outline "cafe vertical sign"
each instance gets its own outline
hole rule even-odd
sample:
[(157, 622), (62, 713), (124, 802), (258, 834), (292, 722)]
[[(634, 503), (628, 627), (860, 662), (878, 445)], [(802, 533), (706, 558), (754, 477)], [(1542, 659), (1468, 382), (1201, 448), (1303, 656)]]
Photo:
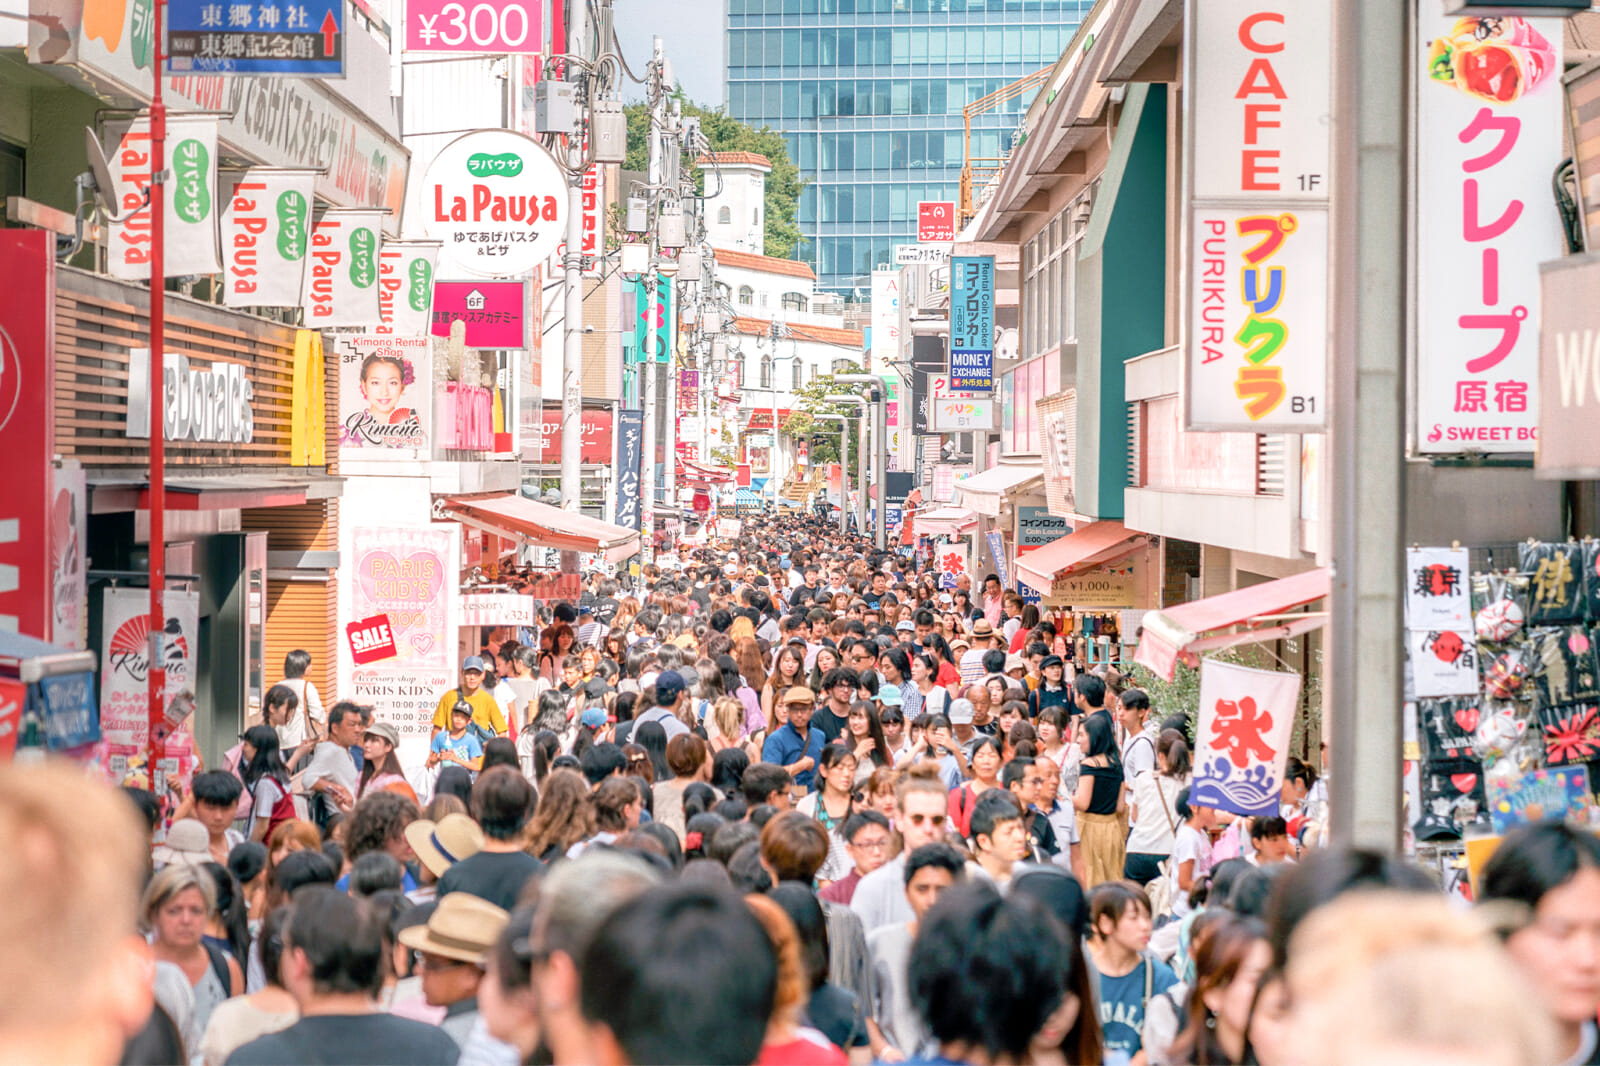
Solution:
[(1331, 79), (1331, 0), (1188, 0), (1185, 85), (1192, 86), (1199, 121), (1186, 123), (1192, 199), (1188, 207), (1184, 407), (1186, 429), (1255, 432), (1320, 430), (1326, 423)]

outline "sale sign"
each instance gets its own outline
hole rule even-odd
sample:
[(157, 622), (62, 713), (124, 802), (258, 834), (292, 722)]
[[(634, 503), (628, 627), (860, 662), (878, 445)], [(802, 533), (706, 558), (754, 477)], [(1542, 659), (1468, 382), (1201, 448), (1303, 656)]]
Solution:
[(951, 242), (955, 240), (955, 203), (948, 201), (920, 201), (918, 205), (918, 243), (928, 243)]
[(542, 0), (475, 0), (469, 3), (449, 0), (406, 0), (404, 51), (410, 52), (500, 53), (537, 54), (542, 53)]
[(357, 666), (396, 657), (398, 654), (387, 615), (381, 613), (347, 625), (346, 631), (352, 654), (352, 659)]

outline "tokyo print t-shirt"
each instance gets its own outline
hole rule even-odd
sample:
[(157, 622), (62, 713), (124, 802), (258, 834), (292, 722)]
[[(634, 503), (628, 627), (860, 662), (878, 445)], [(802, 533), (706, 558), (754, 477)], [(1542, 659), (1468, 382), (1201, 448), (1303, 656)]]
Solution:
[(1146, 955), (1129, 973), (1119, 977), (1113, 977), (1103, 974), (1099, 975), (1100, 1015), (1107, 1061), (1113, 1061), (1115, 1051), (1130, 1059), (1140, 1051), (1145, 1014), (1146, 967), (1154, 967), (1150, 977), (1150, 996), (1158, 995), (1177, 983), (1177, 978), (1167, 965)]

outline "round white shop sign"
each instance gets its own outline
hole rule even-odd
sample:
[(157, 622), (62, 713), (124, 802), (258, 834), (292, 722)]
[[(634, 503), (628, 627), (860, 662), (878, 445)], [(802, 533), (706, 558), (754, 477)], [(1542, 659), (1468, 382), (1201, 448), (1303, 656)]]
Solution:
[(523, 276), (550, 257), (566, 234), (567, 184), (564, 174), (546, 149), (528, 137), (508, 130), (482, 130), (460, 137), (443, 148), (427, 170), (424, 186), (424, 212), (427, 236), (443, 243), (439, 255), (439, 276), (462, 272), (481, 277)]

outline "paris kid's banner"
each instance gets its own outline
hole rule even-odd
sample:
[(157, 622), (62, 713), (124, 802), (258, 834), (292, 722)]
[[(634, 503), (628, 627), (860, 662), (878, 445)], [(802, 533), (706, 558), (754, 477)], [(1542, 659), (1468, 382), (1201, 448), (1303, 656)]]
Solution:
[(309, 261), (304, 280), (302, 303), (305, 325), (309, 328), (323, 329), (348, 326), (378, 326), (382, 324), (378, 284), (383, 222), (386, 211), (379, 208), (326, 212), (313, 228)]
[(233, 190), (222, 220), (225, 276), (224, 303), (230, 307), (275, 306), (299, 307), (304, 289), (304, 274), (310, 239), (312, 196), (316, 173), (312, 171), (254, 168), (245, 173)]
[(1278, 811), (1289, 743), (1302, 679), (1298, 674), (1259, 670), (1205, 658), (1201, 665), (1200, 706), (1190, 803), (1246, 816), (1275, 815)]
[(375, 334), (341, 334), (331, 335), (339, 363), (339, 448), (348, 455), (402, 459), (427, 458), (432, 420), (432, 343), (428, 338)]
[[(164, 276), (215, 274), (220, 270), (217, 240), (217, 118), (178, 114), (167, 117), (166, 164), (170, 173), (164, 201)], [(142, 206), (151, 178), (152, 160), (148, 118), (135, 119), (108, 161), (119, 213), (129, 213)], [(113, 277), (129, 280), (149, 279), (151, 269), (151, 213), (147, 208), (110, 227), (108, 270)]]
[[(105, 587), (103, 594), (100, 685), (101, 733), (105, 745), (104, 760), (109, 779), (119, 784), (132, 773), (142, 785), (148, 740), (149, 596), (147, 589)], [(167, 778), (187, 784), (195, 769), (194, 743), (182, 695), (194, 693), (198, 650), (199, 592), (168, 590), (164, 596), (165, 616), (163, 642), (167, 713), (166, 760), (160, 768)]]
[[(350, 570), (346, 618), (358, 620), (386, 614), (397, 655), (369, 666), (350, 666), (354, 700), (375, 706), (378, 719), (393, 722), (401, 736), (400, 759), (412, 781), (423, 780), (433, 712), (442, 693), (457, 683), (455, 595), (459, 560), (459, 527), (452, 523), (411, 527), (355, 527), (348, 531)], [(341, 649), (341, 658), (349, 656), (347, 645)]]
[(375, 332), (404, 337), (422, 337), (430, 334), (430, 317), (436, 262), (440, 247), (438, 242), (412, 241), (385, 241), (379, 257), (379, 304), (381, 324)]

